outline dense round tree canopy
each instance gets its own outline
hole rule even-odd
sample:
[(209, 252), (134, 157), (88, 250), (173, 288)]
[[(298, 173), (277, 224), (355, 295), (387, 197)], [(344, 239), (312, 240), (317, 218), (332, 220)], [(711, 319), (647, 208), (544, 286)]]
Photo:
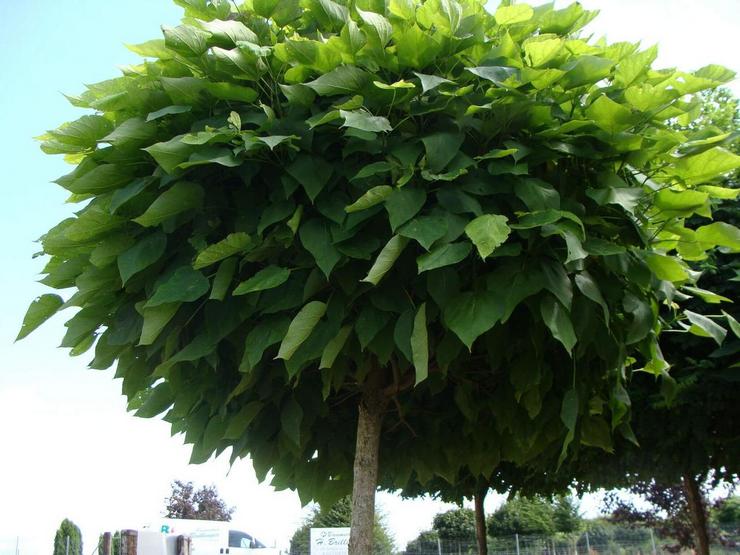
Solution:
[[(627, 43), (588, 42), (577, 32), (596, 15), (575, 4), (561, 10), (505, 2), (492, 14), (477, 0), (251, 0), (233, 5), (225, 0), (177, 0), (187, 10), (181, 26), (163, 29), (165, 38), (130, 47), (147, 60), (69, 100), (94, 112), (44, 135), (43, 151), (63, 154), (77, 167), (57, 182), (81, 208), (42, 237), (43, 254), (50, 256), (42, 282), (72, 295), (44, 295), (31, 304), (20, 337), (62, 308), (81, 308), (69, 319), (62, 345), (77, 355), (94, 348), (93, 369), (115, 367), (133, 411), (146, 418), (160, 414), (193, 445), (193, 463), (231, 448), (233, 460), (249, 454), (261, 479), (272, 470), (277, 488), (297, 488), (304, 500), (334, 501), (350, 491), (358, 406), (368, 395), (385, 398), (379, 483), (387, 487), (492, 474), (500, 461), (515, 465), (566, 458), (574, 446), (612, 450), (612, 433), (632, 437), (626, 381), (636, 369), (662, 376), (668, 369), (657, 340), (665, 320), (690, 320), (693, 332), (707, 334), (708, 322), (680, 310), (678, 290), (697, 279), (684, 262), (712, 247), (740, 248), (737, 228), (711, 222), (710, 199), (729, 194), (713, 181), (739, 165), (739, 158), (723, 149), (724, 135), (692, 140), (666, 123), (692, 112), (692, 93), (728, 82), (733, 73), (714, 65), (689, 73), (651, 68), (657, 50)], [(697, 213), (702, 219), (690, 230), (685, 219)]]

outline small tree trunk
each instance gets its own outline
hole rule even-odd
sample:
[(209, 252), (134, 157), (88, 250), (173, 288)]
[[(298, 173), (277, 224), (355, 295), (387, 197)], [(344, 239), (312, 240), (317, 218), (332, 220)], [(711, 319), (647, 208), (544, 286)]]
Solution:
[(370, 555), (373, 550), (373, 536), (374, 524), (375, 492), (377, 485), (380, 437), (384, 410), (387, 402), (379, 388), (366, 391), (360, 404), (357, 429), (355, 459), (354, 457), (351, 529), (348, 551), (349, 555)]
[(702, 495), (697, 482), (694, 476), (686, 473), (683, 478), (683, 487), (687, 501), (696, 541), (697, 555), (709, 555), (709, 535), (708, 535), (706, 514)]
[(474, 497), (476, 530), (476, 535), (479, 555), (488, 555), (487, 544), (487, 536), (484, 505), (484, 501), (488, 490), (488, 484), (485, 483), (479, 487)]

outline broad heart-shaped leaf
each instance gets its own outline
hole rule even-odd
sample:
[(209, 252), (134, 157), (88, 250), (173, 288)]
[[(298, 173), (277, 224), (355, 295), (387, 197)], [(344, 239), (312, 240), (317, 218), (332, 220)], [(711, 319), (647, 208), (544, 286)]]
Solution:
[(493, 327), (501, 318), (504, 312), (504, 298), (493, 291), (481, 291), (476, 293), (468, 292), (462, 293), (452, 298), (444, 308), (444, 319), (446, 324), (470, 350), (475, 339)]
[(425, 93), (438, 87), (444, 84), (454, 84), (454, 82), (446, 78), (440, 77), (435, 75), (431, 75), (414, 72), (415, 75), (420, 79), (422, 87), (422, 92)]
[(481, 78), (492, 82), (499, 87), (516, 87), (521, 84), (519, 80), (520, 76), (519, 70), (515, 68), (499, 66), (482, 66), (480, 67), (469, 67), (465, 69)]
[(155, 386), (154, 388), (148, 391), (148, 395), (142, 406), (135, 412), (135, 416), (142, 418), (151, 418), (163, 412), (174, 403), (175, 397), (172, 387), (168, 382), (164, 381)]
[(493, 253), (495, 249), (504, 243), (508, 237), (511, 231), (507, 224), (508, 220), (507, 216), (488, 214), (476, 218), (466, 225), (465, 232), (477, 249), (483, 260)]
[(639, 121), (639, 117), (633, 114), (629, 109), (618, 103), (612, 100), (604, 93), (596, 99), (585, 111), (587, 117), (594, 121), (600, 128), (607, 132), (612, 134), (620, 132), (630, 128)]
[(540, 305), (541, 313), (544, 322), (550, 330), (552, 334), (557, 340), (561, 342), (568, 352), (570, 354), (577, 341), (577, 338), (567, 309), (560, 304), (554, 297), (547, 295), (541, 301)]
[(113, 127), (112, 123), (107, 118), (97, 115), (86, 115), (74, 121), (66, 124), (53, 131), (49, 131), (47, 135), (53, 138), (55, 141), (69, 145), (87, 148), (93, 148), (97, 142), (110, 133)]
[(396, 36), (394, 41), (397, 49), (398, 62), (401, 66), (415, 69), (422, 70), (431, 65), (437, 57), (442, 49), (442, 44), (436, 36), (429, 32), (422, 29), (415, 23), (407, 27)]
[(356, 6), (357, 12), (367, 26), (371, 27), (377, 35), (380, 42), (381, 47), (385, 47), (390, 40), (392, 35), (393, 29), (391, 24), (385, 17), (372, 11), (365, 11)]
[(419, 273), (454, 264), (456, 264), (464, 259), (470, 254), (471, 246), (469, 243), (449, 243), (438, 247), (429, 252), (418, 257), (417, 261)]
[(331, 177), (333, 171), (332, 166), (325, 161), (317, 157), (303, 154), (297, 157), (294, 162), (285, 168), (289, 175), (301, 184), (312, 202), (316, 197), (324, 188)]
[(152, 308), (166, 303), (183, 302), (191, 302), (197, 300), (208, 292), (210, 288), (210, 282), (201, 272), (194, 269), (190, 266), (182, 266), (175, 271), (167, 280), (160, 284), (146, 304), (144, 308)]
[(150, 308), (144, 308), (142, 312), (143, 324), (139, 342), (138, 345), (151, 345), (157, 338), (163, 329), (176, 313), (181, 305), (179, 302), (161, 304)]
[(387, 118), (379, 116), (374, 116), (368, 112), (363, 110), (358, 110), (350, 111), (340, 110), (340, 115), (344, 120), (343, 127), (347, 127), (369, 132), (389, 132), (393, 130)]
[(353, 203), (347, 206), (344, 210), (348, 213), (358, 212), (364, 210), (381, 203), (392, 194), (394, 190), (393, 187), (383, 185), (379, 186), (373, 187), (366, 192), (358, 199)]
[(658, 279), (674, 282), (686, 281), (689, 277), (686, 266), (680, 262), (675, 258), (665, 255), (657, 253), (649, 253), (645, 255), (645, 261)]
[(305, 305), (292, 320), (282, 341), (276, 358), (280, 359), (289, 360), (300, 346), (304, 343), (325, 313), (327, 307), (325, 303), (318, 301), (312, 301)]
[(407, 244), (408, 239), (399, 235), (394, 235), (388, 242), (381, 251), (369, 271), (367, 275), (362, 281), (377, 285), (382, 278), (391, 268)]
[(132, 174), (130, 169), (119, 164), (110, 163), (112, 164), (102, 164), (98, 166), (78, 177), (74, 176), (74, 172), (55, 181), (71, 192), (77, 194), (100, 194), (114, 190), (132, 180)]
[(688, 156), (680, 159), (674, 163), (674, 168), (676, 175), (683, 179), (686, 185), (695, 185), (710, 181), (715, 178), (740, 167), (740, 156), (720, 147), (716, 147), (693, 156)]
[(458, 153), (463, 142), (464, 138), (461, 134), (445, 132), (438, 132), (423, 138), (422, 141), (425, 147), (427, 164), (430, 170), (435, 173), (440, 173), (452, 160)]
[(369, 79), (369, 74), (355, 66), (346, 65), (339, 67), (328, 73), (322, 75), (316, 79), (304, 84), (322, 96), (345, 95), (350, 95), (359, 94), (367, 83)]
[(427, 252), (435, 242), (445, 236), (448, 231), (448, 223), (447, 219), (441, 216), (420, 216), (407, 223), (407, 224), (400, 228), (398, 232), (401, 236), (416, 240)]
[(714, 223), (699, 227), (696, 231), (696, 239), (701, 243), (703, 248), (711, 248), (716, 246), (725, 247), (735, 252), (740, 251), (740, 229), (725, 222), (714, 222)]
[(149, 227), (157, 225), (172, 217), (189, 210), (201, 207), (203, 199), (204, 192), (201, 186), (195, 183), (185, 181), (181, 181), (176, 183), (170, 188), (164, 191), (147, 209), (144, 214), (132, 220), (145, 227)]
[(121, 254), (118, 258), (117, 262), (122, 282), (125, 285), (131, 277), (155, 263), (161, 258), (165, 251), (167, 244), (167, 237), (164, 233), (158, 232), (149, 235), (140, 240), (133, 246)]
[(252, 242), (250, 236), (243, 232), (231, 233), (225, 238), (217, 243), (208, 246), (198, 254), (192, 266), (196, 269), (201, 269), (239, 253), (243, 252), (249, 248)]
[(53, 294), (44, 294), (35, 299), (28, 308), (16, 340), (17, 341), (24, 338), (55, 314), (64, 303), (63, 299), (59, 295)]
[(727, 332), (724, 328), (716, 323), (711, 319), (703, 315), (687, 310), (685, 310), (684, 313), (691, 324), (689, 331), (694, 334), (704, 337), (711, 337), (721, 346), (726, 336)]
[(401, 225), (405, 223), (416, 215), (424, 205), (426, 198), (426, 194), (424, 189), (407, 186), (400, 189), (396, 189), (386, 200), (385, 207), (388, 213), (391, 229), (394, 231)]
[(494, 16), (497, 24), (500, 25), (510, 25), (523, 22), (528, 21), (534, 16), (534, 11), (531, 6), (524, 4), (519, 4), (521, 5), (502, 6), (497, 9)]
[(233, 295), (243, 295), (248, 293), (270, 289), (280, 286), (287, 281), (290, 275), (290, 270), (277, 266), (271, 265), (259, 271), (255, 275), (243, 282), (234, 290)]
[(419, 308), (415, 317), (411, 337), (411, 344), (412, 358), (415, 370), (415, 384), (417, 385), (428, 377), (429, 349), (426, 316), (426, 303), (423, 303)]
[(163, 27), (163, 32), (165, 39), (165, 44), (167, 48), (185, 56), (196, 57), (204, 53), (208, 49), (207, 41), (210, 35), (206, 32), (188, 25), (181, 25), (174, 28)]
[(186, 105), (170, 105), (172, 106), (167, 106), (157, 111), (151, 112), (147, 115), (146, 121), (148, 122), (153, 121), (159, 119), (168, 115), (173, 115), (185, 113), (192, 111), (192, 106)]
[(182, 138), (186, 135), (179, 135), (167, 141), (158, 143), (145, 148), (144, 150), (149, 153), (164, 170), (170, 174), (174, 172), (180, 164), (187, 161), (195, 149), (195, 147), (182, 142)]
[(307, 221), (301, 226), (299, 232), (299, 236), (302, 244), (313, 256), (317, 264), (327, 278), (336, 264), (341, 258), (340, 254), (334, 246), (331, 234), (327, 226), (326, 221), (318, 218)]

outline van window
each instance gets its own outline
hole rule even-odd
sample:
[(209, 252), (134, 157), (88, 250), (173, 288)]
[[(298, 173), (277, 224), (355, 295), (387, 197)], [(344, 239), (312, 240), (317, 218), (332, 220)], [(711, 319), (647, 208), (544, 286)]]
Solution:
[(248, 534), (237, 530), (229, 530), (229, 547), (253, 548), (264, 548), (265, 546), (260, 542)]

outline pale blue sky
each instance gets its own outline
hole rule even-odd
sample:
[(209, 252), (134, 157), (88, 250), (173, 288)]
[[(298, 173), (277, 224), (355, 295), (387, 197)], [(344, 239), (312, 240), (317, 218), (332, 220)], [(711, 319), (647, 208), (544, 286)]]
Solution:
[[(71, 169), (61, 158), (43, 155), (32, 137), (85, 113), (69, 105), (61, 93), (77, 94), (83, 85), (116, 76), (116, 66), (138, 61), (123, 45), (158, 37), (160, 24), (177, 24), (182, 11), (167, 0), (0, 0), (0, 153), (4, 170), (0, 176), (5, 210), (0, 221), (0, 236), (5, 237), (0, 259), (0, 360), (0, 555), (14, 554), (16, 534), (22, 536), (21, 554), (48, 554), (54, 530), (65, 515), (79, 522), (86, 532), (86, 554), (91, 553), (95, 534), (104, 528), (139, 525), (158, 516), (170, 480), (178, 478), (217, 483), (227, 501), (237, 506), (236, 521), (270, 541), (285, 542), (303, 514), (296, 497), (289, 493), (275, 495), (266, 487), (257, 485), (248, 463), (237, 466), (228, 477), (222, 460), (194, 468), (186, 466), (187, 454), (179, 439), (170, 439), (167, 426), (157, 421), (142, 421), (126, 415), (118, 384), (111, 380), (111, 374), (86, 370), (87, 356), (74, 360), (55, 347), (61, 339), (63, 318), (57, 318), (18, 345), (12, 343), (29, 302), (46, 289), (34, 282), (44, 262), (30, 257), (38, 248), (32, 241), (71, 212), (72, 207), (64, 204), (65, 191), (49, 182)], [(730, 0), (632, 0), (582, 0), (586, 8), (602, 8), (602, 14), (589, 28), (598, 35), (606, 33), (610, 40), (642, 40), (645, 45), (661, 43), (660, 63), (693, 70), (707, 63), (720, 63), (739, 70), (740, 1)], [(441, 506), (429, 501), (406, 502), (384, 495), (381, 500), (400, 546), (431, 524), (431, 517)], [(121, 449), (142, 453), (137, 459), (120, 458)], [(593, 500), (584, 506), (593, 510)]]

